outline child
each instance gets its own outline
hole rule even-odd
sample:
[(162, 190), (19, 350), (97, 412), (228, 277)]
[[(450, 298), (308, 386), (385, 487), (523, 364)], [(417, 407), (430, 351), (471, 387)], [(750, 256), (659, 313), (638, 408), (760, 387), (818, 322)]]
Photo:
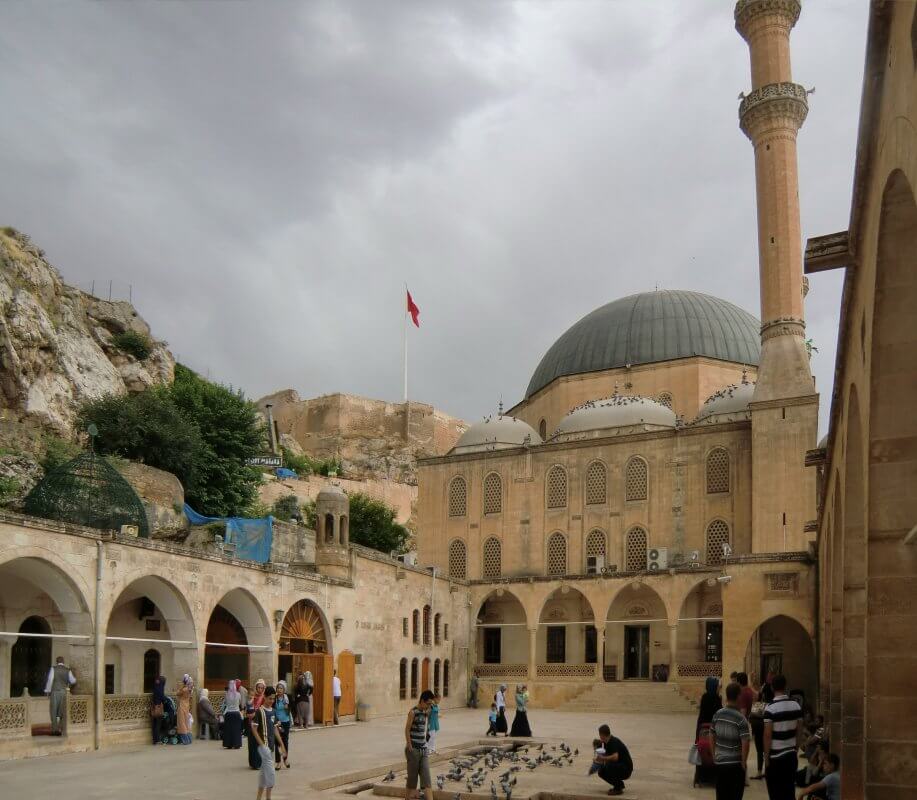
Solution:
[[(603, 742), (599, 739), (594, 739), (593, 742), (594, 753), (596, 757), (606, 755), (606, 753)], [(591, 775), (598, 772), (602, 765), (597, 763), (593, 760), (588, 771), (587, 775)]]
[(428, 713), (428, 737), (427, 750), (431, 753), (436, 753), (435, 744), (437, 734), (440, 728), (439, 721), (439, 703), (441, 699), (439, 693), (434, 693), (432, 704)]
[(489, 720), (489, 728), (486, 734), (496, 736), (497, 734), (497, 708), (496, 703), (492, 703), (488, 718)]

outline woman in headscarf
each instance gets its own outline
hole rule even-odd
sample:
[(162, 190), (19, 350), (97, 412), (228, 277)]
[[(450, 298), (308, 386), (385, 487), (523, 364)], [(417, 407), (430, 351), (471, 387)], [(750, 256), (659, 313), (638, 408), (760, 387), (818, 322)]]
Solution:
[(242, 736), (241, 694), (239, 690), (241, 686), (241, 680), (231, 680), (228, 684), (222, 707), (223, 722), (222, 727), (223, 747), (229, 749), (240, 749)]
[(151, 716), (152, 740), (153, 746), (161, 743), (161, 729), (166, 703), (165, 689), (166, 681), (165, 676), (160, 676), (155, 679), (153, 686), (150, 710)]
[(516, 709), (510, 733), (510, 736), (517, 737), (531, 737), (532, 735), (527, 716), (527, 708), (528, 694), (526, 686), (516, 685), (515, 698)]
[(251, 733), (251, 725), (254, 718), (255, 711), (259, 709), (263, 701), (266, 683), (263, 679), (258, 679), (255, 684), (254, 691), (246, 708), (248, 751), (248, 757), (250, 768), (257, 770), (261, 768), (261, 757), (258, 751), (258, 745)]
[(296, 713), (294, 719), (295, 724), (302, 728), (306, 728), (306, 721), (309, 717), (309, 684), (306, 683), (306, 672), (300, 672), (293, 690), (293, 709)]
[[(209, 690), (205, 688), (201, 689), (197, 707), (197, 711), (199, 730), (199, 738), (203, 739), (206, 738), (219, 738), (219, 721), (209, 698)], [(205, 738), (204, 729), (205, 724), (208, 728), (208, 735)]]
[(308, 689), (307, 693), (308, 699), (308, 704), (306, 722), (306, 727), (314, 725), (314, 680), (311, 671), (305, 671), (305, 678)]
[(191, 729), (192, 719), (191, 707), (193, 687), (193, 683), (189, 675), (185, 674), (182, 679), (182, 684), (178, 692), (178, 704), (176, 726), (176, 731), (179, 739), (179, 743), (185, 745), (190, 745), (192, 741)]
[(286, 692), (287, 686), (283, 679), (277, 682), (273, 709), (275, 718), (279, 725), (279, 737), (275, 737), (275, 768), (279, 769), (281, 765), (281, 757), (285, 766), (289, 769), (290, 765), (288, 760), (289, 744), (289, 734), (292, 721), (290, 710), (290, 699)]
[(695, 786), (715, 782), (715, 773), (714, 754), (711, 746), (710, 731), (713, 715), (722, 708), (722, 701), (719, 694), (719, 678), (710, 675), (705, 681), (705, 692), (700, 701), (700, 708), (697, 722), (695, 743), (701, 763), (696, 766), (694, 782)]
[(506, 699), (505, 694), (507, 687), (505, 684), (501, 684), (498, 689), (494, 697), (494, 701), (497, 707), (497, 713), (496, 730), (498, 734), (508, 735), (508, 726), (505, 715), (506, 705)]

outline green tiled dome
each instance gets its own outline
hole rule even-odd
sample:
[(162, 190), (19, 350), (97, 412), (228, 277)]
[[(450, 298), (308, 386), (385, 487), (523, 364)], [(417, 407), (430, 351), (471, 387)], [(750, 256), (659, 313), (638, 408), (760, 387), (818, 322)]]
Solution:
[(530, 397), (559, 377), (570, 375), (696, 356), (702, 356), (741, 364), (758, 365), (760, 353), (760, 323), (755, 317), (733, 304), (721, 299), (697, 292), (669, 290), (641, 293), (616, 300), (593, 311), (567, 330), (545, 354), (534, 373), (527, 388), (526, 397)]

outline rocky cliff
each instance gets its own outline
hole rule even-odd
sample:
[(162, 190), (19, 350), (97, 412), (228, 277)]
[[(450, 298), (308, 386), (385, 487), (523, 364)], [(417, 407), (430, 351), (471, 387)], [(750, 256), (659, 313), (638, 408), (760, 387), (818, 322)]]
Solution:
[[(174, 360), (164, 343), (152, 339), (149, 326), (129, 303), (103, 301), (64, 283), (58, 272), (26, 235), (5, 227), (0, 231), (0, 419), (12, 426), (17, 423), (38, 427), (68, 440), (74, 436), (74, 421), (82, 402), (107, 394), (137, 391), (173, 380)], [(142, 357), (125, 350), (125, 337), (129, 333), (144, 346), (131, 348)]]

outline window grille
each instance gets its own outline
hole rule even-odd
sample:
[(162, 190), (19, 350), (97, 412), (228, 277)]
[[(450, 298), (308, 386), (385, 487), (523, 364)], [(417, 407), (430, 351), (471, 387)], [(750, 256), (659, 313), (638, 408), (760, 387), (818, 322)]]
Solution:
[(715, 520), (708, 525), (706, 535), (706, 561), (708, 565), (717, 565), (722, 563), (723, 559), (723, 544), (728, 544), (730, 540), (728, 524), (722, 520)]
[(450, 576), (456, 578), (465, 580), (467, 573), (467, 565), (466, 546), (463, 540), (456, 539), (450, 543), (449, 554), (449, 572)]
[(629, 530), (626, 536), (626, 569), (629, 571), (641, 571), (646, 570), (647, 564), (647, 534), (646, 530), (638, 526)]
[(414, 658), (411, 662), (411, 679), (410, 684), (411, 694), (411, 698), (418, 698), (418, 659)]
[(673, 409), (673, 398), (671, 394), (667, 392), (661, 392), (657, 399), (658, 403), (670, 409)]
[(730, 489), (730, 468), (728, 452), (722, 448), (716, 448), (708, 454), (706, 468), (706, 477), (707, 493), (728, 493)]
[(408, 638), (409, 634), (409, 621), (407, 617), (402, 618), (403, 632), (403, 636)]
[(596, 461), (590, 464), (586, 471), (585, 486), (585, 501), (586, 505), (604, 504), (606, 500), (607, 471), (605, 466), (602, 462)]
[(590, 531), (586, 541), (585, 552), (586, 557), (601, 557), (604, 559), (606, 552), (606, 537), (604, 532), (598, 529)]
[(547, 575), (565, 575), (567, 571), (567, 563), (566, 540), (563, 534), (559, 532), (555, 532), (549, 538), (547, 546)]
[(434, 623), (433, 627), (434, 633), (434, 644), (438, 645), (441, 644), (441, 615), (438, 613), (434, 615)]
[(423, 609), (423, 645), (431, 645), (431, 623), (432, 611), (430, 606), (426, 605)]
[(439, 658), (434, 661), (433, 680), (433, 690), (434, 694), (439, 694), (440, 690), (440, 678), (441, 662)]
[(502, 512), (502, 481), (499, 475), (495, 473), (489, 473), (485, 478), (483, 488), (483, 510), (484, 514), (495, 514)]
[(403, 657), (400, 661), (399, 672), (399, 699), (406, 700), (407, 692), (407, 659)]
[(412, 613), (412, 638), (414, 644), (420, 644), (420, 612), (416, 608)]
[(486, 579), (496, 579), (501, 576), (502, 568), (501, 560), (502, 556), (502, 546), (498, 539), (491, 537), (484, 542), (483, 551), (482, 577)]
[(449, 488), (449, 517), (458, 517), (465, 516), (466, 512), (467, 496), (467, 489), (465, 480), (460, 477), (454, 477), (450, 483)]
[(449, 641), (449, 627), (448, 623), (444, 623), (443, 630), (444, 639), (445, 641)]
[(443, 697), (448, 697), (449, 695), (450, 664), (449, 660), (447, 658), (443, 663)]
[(639, 457), (633, 457), (627, 462), (625, 480), (625, 501), (646, 500), (648, 492), (648, 469), (646, 461)]
[(546, 499), (548, 508), (563, 508), (567, 506), (567, 476), (563, 467), (559, 466), (554, 466), (549, 471), (547, 475), (546, 488)]

